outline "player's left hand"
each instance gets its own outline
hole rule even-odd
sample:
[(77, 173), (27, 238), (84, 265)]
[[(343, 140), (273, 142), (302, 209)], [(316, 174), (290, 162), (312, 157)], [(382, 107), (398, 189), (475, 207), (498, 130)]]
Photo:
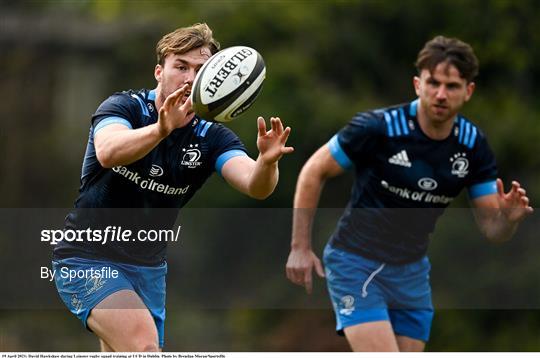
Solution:
[(516, 181), (512, 181), (512, 187), (508, 193), (504, 193), (504, 186), (501, 179), (497, 179), (497, 186), (499, 206), (502, 212), (508, 221), (516, 223), (521, 221), (533, 212), (533, 208), (529, 204), (529, 199), (526, 195), (526, 190), (521, 187), (520, 183)]
[(267, 164), (272, 164), (277, 162), (284, 154), (288, 154), (294, 151), (294, 147), (286, 147), (285, 145), (291, 131), (291, 127), (284, 128), (280, 118), (276, 117), (271, 117), (270, 121), (271, 125), (271, 130), (266, 132), (266, 124), (263, 117), (258, 117), (258, 134), (257, 145), (262, 161)]

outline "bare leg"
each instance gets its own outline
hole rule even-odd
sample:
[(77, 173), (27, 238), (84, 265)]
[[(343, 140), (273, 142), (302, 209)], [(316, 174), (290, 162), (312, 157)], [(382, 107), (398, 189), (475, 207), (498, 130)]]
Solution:
[(347, 339), (353, 351), (358, 352), (399, 352), (398, 344), (391, 325), (389, 321), (377, 321), (375, 322), (369, 322), (347, 327), (344, 330)]
[(399, 349), (402, 352), (420, 352), (424, 351), (425, 346), (425, 342), (423, 341), (404, 336), (397, 335), (396, 338)]
[(121, 290), (110, 295), (96, 306), (89, 315), (87, 323), (90, 328), (103, 342), (102, 349), (110, 349), (116, 351), (158, 351), (158, 333), (153, 319), (149, 311), (140, 298), (134, 291), (128, 290)]
[(114, 350), (106, 343), (101, 339), (99, 340), (100, 342), (101, 352), (114, 352)]

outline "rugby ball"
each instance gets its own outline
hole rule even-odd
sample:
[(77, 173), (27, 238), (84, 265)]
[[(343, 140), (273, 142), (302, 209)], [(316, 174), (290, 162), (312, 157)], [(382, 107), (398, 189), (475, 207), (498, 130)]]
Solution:
[(223, 122), (231, 121), (243, 113), (252, 105), (260, 91), (266, 74), (265, 64), (261, 55), (252, 48), (244, 46), (235, 46), (221, 50), (210, 58), (199, 70), (193, 84), (191, 94), (194, 112), (201, 118)]

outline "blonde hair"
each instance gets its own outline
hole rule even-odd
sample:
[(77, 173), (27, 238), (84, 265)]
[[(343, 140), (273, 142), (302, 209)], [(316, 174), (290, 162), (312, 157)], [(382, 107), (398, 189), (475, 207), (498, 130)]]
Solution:
[(198, 23), (189, 27), (179, 28), (172, 32), (167, 34), (160, 39), (156, 46), (157, 63), (163, 66), (166, 55), (173, 54), (182, 54), (190, 51), (196, 48), (203, 47), (208, 47), (213, 55), (214, 54), (219, 51), (220, 45), (213, 37), (212, 31), (206, 23)]

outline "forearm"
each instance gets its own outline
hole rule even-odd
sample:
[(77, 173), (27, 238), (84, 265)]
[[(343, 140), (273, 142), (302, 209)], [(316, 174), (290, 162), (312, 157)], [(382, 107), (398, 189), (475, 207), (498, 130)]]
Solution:
[(311, 250), (311, 239), (312, 225), (317, 208), (320, 196), (324, 183), (324, 179), (318, 175), (310, 171), (310, 167), (304, 167), (298, 179), (294, 201), (293, 224), (293, 228), (291, 246), (294, 249)]
[(270, 164), (264, 163), (260, 155), (259, 155), (249, 176), (247, 188), (248, 193), (251, 197), (259, 199), (265, 199), (273, 192), (277, 184), (279, 177), (278, 163), (276, 162)]
[(109, 168), (121, 165), (128, 165), (144, 157), (153, 149), (157, 146), (164, 137), (158, 128), (157, 124), (153, 124), (145, 127), (132, 130), (114, 130), (103, 133), (98, 133), (99, 138), (95, 140), (97, 158), (103, 167)]

